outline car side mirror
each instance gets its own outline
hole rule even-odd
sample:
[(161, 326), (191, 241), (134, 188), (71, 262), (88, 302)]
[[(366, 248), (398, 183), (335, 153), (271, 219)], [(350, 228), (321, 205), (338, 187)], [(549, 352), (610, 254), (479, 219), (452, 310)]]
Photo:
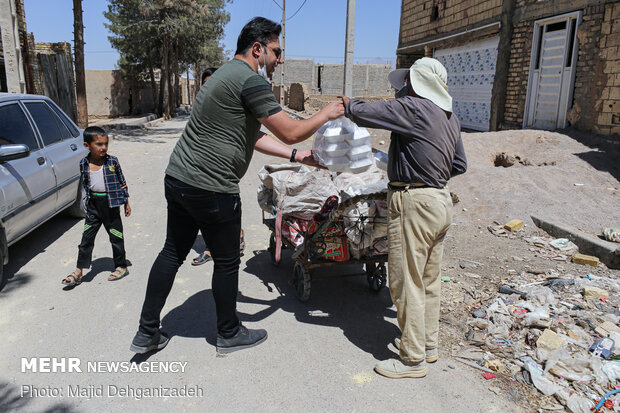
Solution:
[(28, 146), (24, 144), (9, 144), (5, 145), (0, 145), (0, 162), (4, 162), (16, 159), (25, 158), (30, 154), (30, 150)]

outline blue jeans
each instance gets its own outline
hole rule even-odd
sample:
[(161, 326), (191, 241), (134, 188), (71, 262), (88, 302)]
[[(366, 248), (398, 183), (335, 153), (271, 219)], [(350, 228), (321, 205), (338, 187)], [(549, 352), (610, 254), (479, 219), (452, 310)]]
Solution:
[(159, 329), (161, 311), (170, 292), (178, 269), (190, 251), (199, 230), (209, 246), (214, 263), (214, 270), (212, 282), (212, 291), (216, 307), (218, 333), (227, 338), (237, 334), (240, 323), (236, 313), (236, 303), (238, 291), (238, 274), (240, 262), (239, 235), (241, 228), (241, 200), (239, 194), (226, 194), (213, 192), (192, 186), (170, 176), (166, 176), (164, 182), (167, 205), (167, 232), (165, 244), (155, 261), (150, 271), (146, 293), (140, 319), (140, 331), (150, 335), (155, 334)]

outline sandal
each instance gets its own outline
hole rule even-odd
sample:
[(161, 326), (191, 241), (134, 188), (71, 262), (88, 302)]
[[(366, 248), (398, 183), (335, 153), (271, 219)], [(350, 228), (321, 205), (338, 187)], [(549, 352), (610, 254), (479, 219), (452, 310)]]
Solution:
[(120, 279), (123, 278), (129, 274), (129, 272), (127, 268), (123, 268), (119, 267), (115, 269), (115, 271), (110, 274), (108, 278), (108, 281), (115, 281)]
[(82, 283), (82, 276), (77, 277), (79, 276), (74, 272), (64, 278), (61, 282), (63, 285), (68, 286), (76, 286)]
[(198, 266), (212, 260), (209, 250), (206, 250), (192, 260), (192, 266)]
[(241, 230), (240, 239), (240, 253), (243, 254), (244, 250), (246, 245), (244, 239), (244, 232), (245, 231)]

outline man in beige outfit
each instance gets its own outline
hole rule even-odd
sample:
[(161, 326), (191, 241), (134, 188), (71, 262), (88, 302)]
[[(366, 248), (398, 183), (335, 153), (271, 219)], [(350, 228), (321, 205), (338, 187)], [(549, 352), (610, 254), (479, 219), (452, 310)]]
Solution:
[(378, 373), (391, 378), (424, 377), (428, 371), (427, 362), (435, 362), (438, 358), (438, 336), (440, 303), (441, 265), (444, 238), (451, 224), (453, 207), (450, 194), (446, 186), (451, 177), (466, 172), (467, 164), (460, 132), (460, 122), (452, 112), (452, 99), (448, 93), (446, 68), (438, 61), (431, 58), (418, 59), (409, 69), (399, 69), (391, 72), (388, 78), (397, 91), (395, 100), (369, 103), (343, 97), (346, 108), (346, 116), (361, 126), (385, 129), (392, 131), (388, 162), (388, 176), (390, 180), (388, 195), (389, 286), (391, 297), (397, 309), (397, 317), (402, 336), (398, 343), (401, 358), (382, 361), (374, 367)]

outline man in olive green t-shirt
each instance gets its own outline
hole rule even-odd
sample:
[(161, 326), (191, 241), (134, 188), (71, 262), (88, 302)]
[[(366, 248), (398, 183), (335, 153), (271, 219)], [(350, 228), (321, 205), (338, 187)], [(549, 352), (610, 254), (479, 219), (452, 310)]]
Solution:
[(256, 17), (246, 24), (239, 35), (234, 59), (219, 68), (201, 88), (196, 98), (190, 118), (170, 158), (165, 177), (165, 195), (168, 203), (167, 234), (164, 246), (151, 268), (138, 331), (130, 347), (131, 351), (143, 353), (164, 348), (169, 339), (160, 332), (160, 314), (173, 284), (176, 273), (189, 252), (199, 229), (209, 246), (214, 262), (212, 289), (216, 308), (217, 324), (216, 350), (221, 353), (228, 353), (260, 344), (268, 337), (265, 329), (250, 330), (241, 325), (236, 313), (240, 257), (239, 236), (241, 225), (241, 202), (239, 194), (239, 182), (249, 166), (254, 150), (264, 153), (316, 166), (311, 150), (293, 150), (260, 131), (261, 124), (268, 128), (278, 139), (287, 144), (299, 143), (309, 138), (323, 124), (344, 115), (343, 101), (334, 101), (310, 119), (293, 120), (283, 112), (272, 92), (269, 80), (276, 66), (282, 62), (279, 40), (281, 25), (261, 17)]

